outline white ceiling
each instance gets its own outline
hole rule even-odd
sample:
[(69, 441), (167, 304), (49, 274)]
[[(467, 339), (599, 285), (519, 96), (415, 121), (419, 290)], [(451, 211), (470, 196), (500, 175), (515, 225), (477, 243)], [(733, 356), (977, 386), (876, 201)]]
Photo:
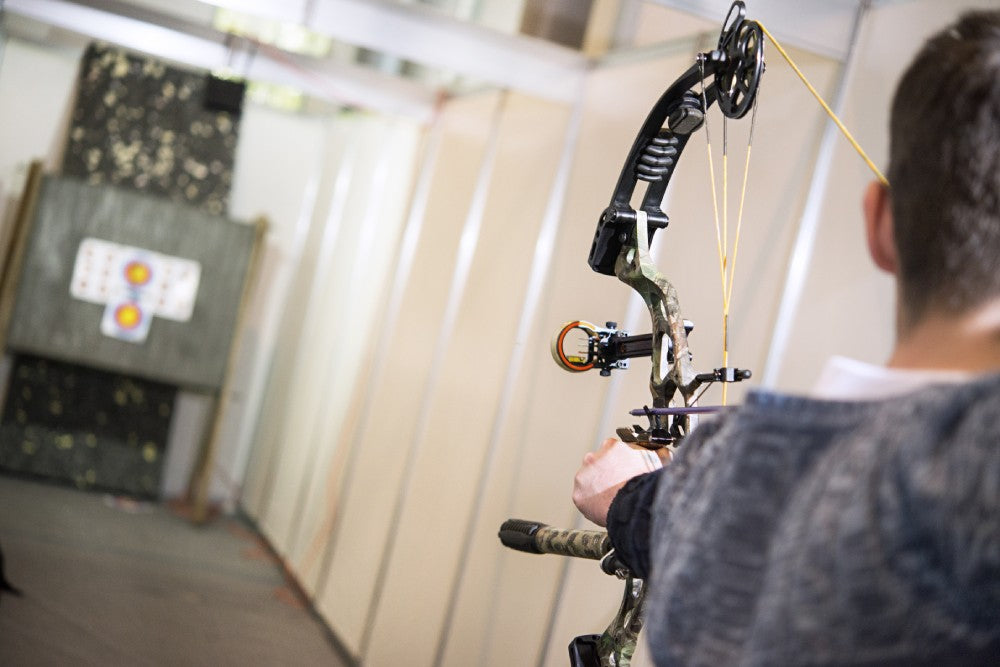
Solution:
[[(861, 0), (745, 0), (748, 18), (761, 22), (779, 41), (826, 56), (841, 60), (845, 57), (850, 40), (851, 27)], [(721, 22), (731, 4), (731, 0), (647, 0), (657, 4)], [(886, 4), (886, 0), (878, 0), (868, 3), (872, 6)]]
[[(214, 7), (226, 7), (300, 25), (345, 43), (448, 71), (491, 85), (509, 88), (560, 101), (574, 100), (590, 62), (580, 52), (538, 38), (504, 33), (452, 17), (423, 4), (372, 0), (49, 0), (0, 0), (6, 12), (204, 69), (219, 69), (232, 55), (209, 24)], [(437, 92), (415, 81), (357, 65), (312, 60), (272, 49), (260, 50), (245, 77), (293, 85), (321, 99), (423, 118), (429, 118)], [(747, 0), (749, 18), (760, 21), (782, 42), (838, 59), (844, 58), (859, 0)], [(728, 0), (643, 0), (721, 23), (732, 1)], [(621, 0), (623, 7), (641, 0)]]
[[(205, 22), (213, 14), (210, 5), (254, 10), (255, 14), (298, 24), (342, 42), (438, 68), (490, 85), (518, 90), (549, 99), (569, 102), (577, 98), (589, 60), (577, 51), (538, 38), (506, 34), (445, 15), (429, 7), (372, 0), (213, 0), (204, 3), (103, 0), (6, 0), (0, 4), (6, 13), (198, 68), (212, 70), (223, 68), (232, 57), (220, 34), (214, 33)], [(414, 80), (357, 65), (299, 57), (273, 48), (261, 48), (242, 75), (250, 79), (295, 86), (311, 95), (338, 104), (348, 104), (425, 120), (430, 117), (439, 92)]]

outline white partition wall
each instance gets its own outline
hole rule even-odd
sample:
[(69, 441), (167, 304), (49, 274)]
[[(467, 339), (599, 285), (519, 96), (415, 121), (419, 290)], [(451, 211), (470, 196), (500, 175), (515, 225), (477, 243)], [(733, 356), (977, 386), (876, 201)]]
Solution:
[[(242, 133), (236, 156), (231, 207), (235, 216), (249, 219), (263, 215), (268, 221), (257, 277), (249, 298), (245, 329), (241, 339), (234, 383), (237, 388), (224, 408), (224, 429), (220, 436), (220, 449), (215, 477), (213, 496), (232, 497), (235, 487), (241, 487), (240, 503), (254, 509), (259, 501), (260, 487), (267, 479), (264, 466), (254, 466), (250, 478), (242, 480), (255, 438), (255, 429), (268, 430), (273, 424), (273, 397), (266, 392), (268, 380), (280, 380), (289, 355), (279, 344), (302, 315), (308, 277), (314, 269), (316, 261), (315, 243), (306, 243), (322, 226), (311, 223), (328, 204), (333, 177), (336, 173), (345, 134), (338, 120), (287, 114), (249, 104), (242, 116)], [(256, 454), (262, 456), (270, 452), (258, 446)], [(286, 176), (277, 182), (275, 171)]]
[[(235, 218), (269, 218), (260, 271), (250, 302), (213, 477), (213, 497), (232, 500), (257, 524), (340, 644), (367, 666), (564, 665), (572, 636), (602, 631), (617, 607), (622, 586), (593, 563), (506, 551), (495, 536), (501, 521), (514, 516), (566, 527), (588, 527), (570, 503), (571, 480), (583, 454), (633, 419), (627, 411), (649, 402), (646, 360), (610, 378), (562, 372), (549, 357), (550, 336), (567, 320), (614, 321), (634, 334), (648, 331), (645, 310), (624, 284), (591, 271), (585, 262), (598, 216), (604, 210), (636, 131), (660, 93), (716, 40), (717, 22), (654, 2), (611, 2), (632, 10), (604, 23), (634, 48), (599, 56), (589, 65), (577, 96), (567, 94), (581, 69), (559, 84), (560, 102), (483, 84), (477, 92), (442, 98), (428, 122), (360, 110), (288, 113), (246, 103), (230, 204)], [(729, 363), (755, 372), (751, 382), (730, 388), (730, 403), (758, 385), (779, 332), (789, 334), (772, 363), (776, 389), (807, 391), (827, 356), (836, 352), (878, 363), (892, 342), (892, 282), (869, 264), (863, 239), (859, 198), (872, 175), (843, 138), (834, 136), (829, 164), (818, 162), (828, 118), (769, 43), (766, 70), (757, 113), (729, 328)], [(691, 138), (663, 204), (672, 224), (655, 235), (654, 258), (679, 291), (683, 315), (696, 323), (690, 342), (699, 371), (721, 365), (721, 292), (705, 133)], [(1000, 0), (910, 0), (873, 2), (860, 27), (843, 99), (843, 119), (880, 167), (886, 163), (888, 110), (895, 81), (923, 39), (968, 7), (1000, 7)], [(80, 51), (12, 38), (4, 41), (0, 72), (0, 192), (8, 199), (18, 191), (24, 164), (39, 156), (55, 165)], [(728, 138), (729, 239), (734, 233), (751, 117), (725, 125), (715, 110), (709, 117), (717, 192), (722, 196), (722, 138)], [(844, 70), (835, 57), (790, 48), (792, 57), (824, 96), (834, 98)], [(779, 308), (805, 212), (816, 211), (815, 242), (797, 257), (805, 266), (793, 306)], [(490, 3), (478, 19), (512, 29), (524, 3)], [(748, 3), (751, 16), (771, 26), (781, 3)], [(476, 2), (451, 3), (456, 15), (474, 17)], [(181, 424), (194, 434), (201, 419)], [(721, 400), (714, 388), (702, 402)], [(635, 667), (649, 663), (641, 649)]]
[(420, 127), (408, 122), (349, 112), (329, 122), (316, 138), (323, 151), (313, 193), (303, 199), (312, 204), (302, 210), (303, 217), (287, 252), (297, 256), (298, 271), (287, 290), (282, 309), (276, 315), (281, 331), (270, 374), (270, 385), (261, 405), (254, 461), (247, 478), (246, 507), (257, 515), (265, 532), (285, 556), (292, 552), (314, 479), (314, 458), (326, 455), (323, 419), (343, 414), (345, 394), (365, 349), (366, 339), (358, 335), (370, 329), (370, 321), (381, 298), (405, 216), (404, 205), (409, 196), (414, 157), (419, 145)]
[[(402, 509), (388, 558), (365, 656), (374, 663), (430, 662), (438, 649), (452, 586), (462, 583), (455, 580), (467, 528), (479, 490), (475, 487), (483, 468), (497, 411), (531, 272), (532, 261), (562, 145), (567, 118), (566, 108), (508, 93), (489, 148), (495, 151), (491, 173), (481, 172), (489, 180), (470, 271), (461, 278), (465, 289), (449, 292), (455, 312), (444, 317), (445, 354), (436, 361), (428, 400), (422, 402), (418, 429), (414, 434), (418, 448), (403, 488)], [(400, 627), (418, 619), (427, 634), (404, 645), (394, 640)]]
[[(640, 333), (648, 326), (624, 284), (592, 272), (585, 262), (597, 216), (604, 208), (636, 130), (664, 86), (693, 60), (690, 43), (665, 57), (599, 68), (589, 77), (578, 111), (513, 93), (484, 94), (450, 101), (443, 107), (421, 233), (405, 288), (378, 374), (351, 377), (323, 357), (323, 336), (295, 339), (299, 380), (286, 385), (278, 408), (283, 426), (272, 443), (267, 489), (253, 502), (260, 524), (348, 650), (369, 664), (506, 664), (513, 637), (526, 663), (562, 664), (569, 636), (601, 630), (616, 606), (620, 586), (589, 562), (568, 566), (559, 558), (533, 557), (501, 549), (495, 535), (501, 521), (519, 515), (565, 526), (577, 521), (567, 494), (580, 457), (617, 426), (628, 423), (627, 409), (648, 403), (648, 370), (636, 361), (634, 370), (611, 379), (567, 374), (552, 363), (547, 346), (552, 333), (567, 319), (615, 320)], [(777, 67), (768, 79), (775, 93), (761, 104), (751, 188), (760, 188), (746, 212), (745, 270), (733, 301), (748, 300), (747, 309), (772, 307), (781, 264), (768, 260), (790, 234), (787, 192), (801, 190), (803, 165), (809, 163), (820, 113)], [(675, 222), (658, 240), (661, 266), (678, 283), (686, 313), (699, 324), (692, 345), (707, 367), (717, 365), (719, 290), (704, 138), (698, 135), (685, 153), (666, 207)], [(328, 420), (323, 390), (332, 377), (354, 390), (346, 402), (361, 413)], [(796, 53), (819, 86), (829, 86), (836, 63)], [(768, 150), (768, 143), (780, 136), (800, 147), (791, 158), (787, 150)], [(729, 128), (732, 151), (742, 150), (746, 127)], [(733, 356), (761, 348), (762, 333), (733, 351)], [(538, 244), (548, 216), (553, 216), (551, 245)], [(370, 324), (373, 335), (389, 315), (383, 312)], [(713, 114), (715, 135), (722, 136), (721, 118)]]
[[(871, 265), (863, 241), (863, 223), (860, 215), (862, 190), (873, 177), (847, 142), (837, 141), (822, 202), (815, 251), (808, 261), (809, 268), (801, 300), (789, 322), (791, 342), (778, 362), (777, 386), (798, 390), (809, 388), (827, 355), (841, 354), (881, 364), (888, 356), (892, 342), (893, 298), (891, 279)], [(843, 119), (882, 170), (887, 169), (889, 108), (897, 79), (927, 37), (939, 30), (967, 9), (1000, 7), (1000, 1), (954, 0), (946, 3), (922, 0), (916, 2), (888, 3), (870, 12), (860, 32), (856, 65), (847, 92)]]

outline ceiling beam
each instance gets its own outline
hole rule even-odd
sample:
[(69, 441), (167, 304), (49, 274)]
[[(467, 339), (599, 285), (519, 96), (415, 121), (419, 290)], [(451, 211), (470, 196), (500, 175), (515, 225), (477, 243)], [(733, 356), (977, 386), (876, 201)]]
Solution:
[(207, 4), (268, 17), (276, 20), (300, 24), (313, 31), (339, 41), (455, 73), (492, 86), (520, 91), (548, 99), (572, 103), (579, 94), (589, 60), (577, 51), (542, 39), (521, 35), (511, 35), (446, 15), (430, 7), (375, 0), (202, 0)]
[(338, 40), (454, 72), (498, 87), (522, 91), (545, 98), (572, 103), (579, 95), (588, 63), (588, 59), (577, 51), (542, 39), (520, 35), (510, 35), (441, 14), (424, 7), (391, 3), (380, 0), (318, 0), (313, 7), (306, 27)]
[[(4, 11), (48, 25), (192, 67), (211, 71), (223, 69), (231, 58), (232, 52), (225, 44), (225, 35), (201, 26), (184, 27), (169, 16), (154, 22), (146, 11), (141, 19), (116, 12), (63, 0), (5, 0)], [(366, 67), (310, 59), (263, 46), (238, 74), (252, 80), (293, 86), (311, 96), (339, 105), (349, 105), (426, 121), (431, 118), (438, 96), (437, 91), (410, 80), (385, 74)]]
[[(749, 0), (746, 4), (748, 18), (759, 21), (783, 44), (796, 47), (824, 56), (842, 60), (846, 57), (853, 20), (860, 0), (797, 0), (793, 3), (786, 0)], [(720, 27), (733, 0), (650, 0), (657, 4), (719, 22)]]
[[(432, 9), (373, 0), (200, 0), (208, 5), (235, 9), (299, 25), (339, 41), (461, 75), (475, 82), (569, 103), (579, 96), (590, 61), (577, 51), (533, 37), (506, 34), (451, 17)], [(55, 27), (191, 66), (212, 70), (225, 66), (232, 54), (220, 32), (185, 18), (114, 0), (5, 0), (4, 10)], [(294, 86), (319, 99), (427, 119), (440, 92), (405, 77), (395, 76), (366, 67), (302, 57), (264, 45), (241, 74), (250, 79)]]

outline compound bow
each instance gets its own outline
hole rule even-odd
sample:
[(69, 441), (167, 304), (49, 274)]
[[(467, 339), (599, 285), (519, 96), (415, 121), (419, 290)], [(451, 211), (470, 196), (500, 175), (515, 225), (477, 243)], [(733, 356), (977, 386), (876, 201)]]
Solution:
[[(650, 387), (653, 407), (631, 412), (648, 417), (648, 427), (635, 426), (618, 429), (619, 438), (640, 448), (673, 448), (690, 430), (690, 414), (711, 409), (694, 407), (700, 389), (714, 382), (730, 383), (748, 378), (751, 371), (725, 366), (703, 373), (695, 373), (687, 341), (692, 325), (682, 318), (676, 290), (651, 260), (649, 246), (656, 230), (667, 226), (669, 219), (660, 206), (679, 158), (693, 133), (705, 124), (708, 108), (716, 102), (725, 118), (742, 119), (754, 105), (764, 66), (762, 25), (747, 19), (744, 2), (737, 0), (730, 7), (715, 50), (698, 55), (694, 64), (665, 90), (645, 120), (626, 159), (608, 207), (601, 213), (588, 261), (595, 272), (616, 276), (639, 293), (649, 310), (653, 333), (629, 337), (610, 323), (603, 329), (582, 321), (569, 322), (553, 339), (553, 358), (565, 369), (578, 372), (598, 367), (605, 376), (614, 368), (625, 368), (629, 357), (652, 356)], [(540, 523), (511, 518), (501, 526), (499, 537), (505, 546), (531, 553), (549, 553), (602, 560), (602, 569), (625, 580), (625, 594), (619, 612), (602, 635), (587, 635), (575, 638), (569, 648), (572, 666), (629, 666), (643, 620), (644, 587), (615, 556), (608, 536), (604, 531), (557, 530)], [(570, 331), (583, 331), (587, 350), (579, 354), (566, 353), (565, 345)], [(631, 208), (631, 200), (640, 179), (648, 184), (638, 211)], [(682, 405), (673, 405), (679, 396)]]

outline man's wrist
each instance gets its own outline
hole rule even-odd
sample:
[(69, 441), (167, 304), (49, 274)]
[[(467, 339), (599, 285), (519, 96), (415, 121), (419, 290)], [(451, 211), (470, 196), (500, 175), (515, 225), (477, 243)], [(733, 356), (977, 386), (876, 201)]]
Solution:
[(651, 508), (661, 474), (658, 470), (650, 473), (639, 475), (627, 481), (611, 501), (606, 518), (606, 526), (609, 536), (619, 558), (627, 565), (634, 575), (642, 578), (648, 576), (649, 562), (649, 544), (651, 529)]

